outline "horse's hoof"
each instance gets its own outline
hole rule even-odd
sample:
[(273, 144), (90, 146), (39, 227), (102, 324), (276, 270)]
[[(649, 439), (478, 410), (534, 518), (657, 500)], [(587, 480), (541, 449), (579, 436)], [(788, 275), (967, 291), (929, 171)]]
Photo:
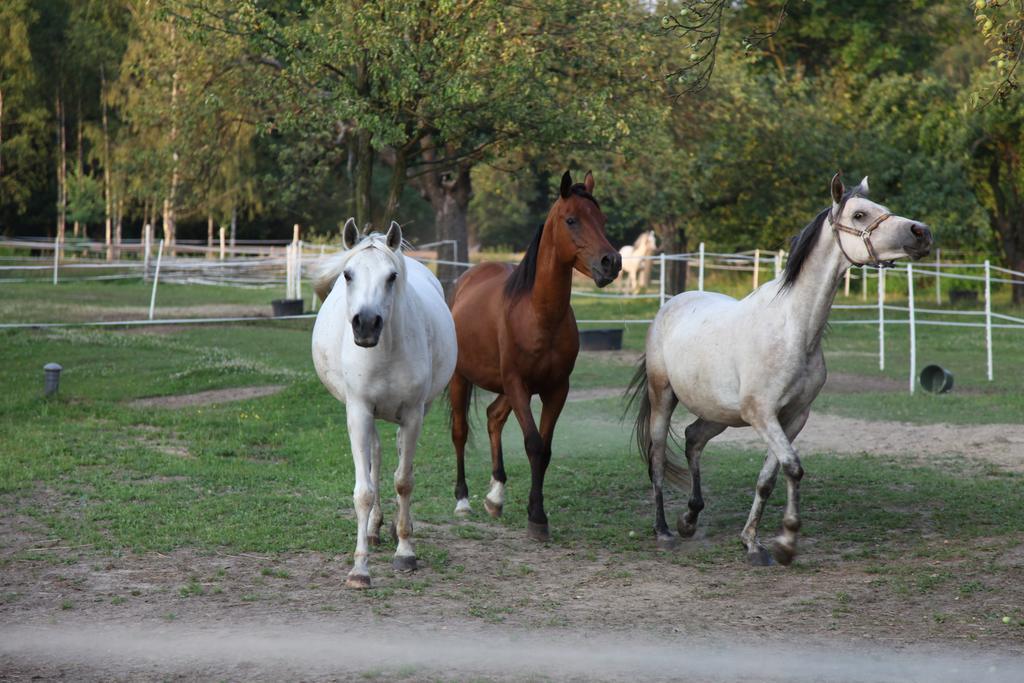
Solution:
[(752, 566), (769, 566), (773, 564), (772, 555), (762, 546), (758, 545), (755, 550), (748, 550), (747, 555), (748, 563)]
[(346, 587), (356, 589), (367, 589), (371, 587), (370, 577), (368, 575), (360, 574), (349, 574), (345, 583)]
[(368, 544), (375, 547), (379, 546), (381, 542), (381, 539), (379, 535), (368, 535), (367, 540)]
[(790, 566), (796, 555), (796, 551), (795, 547), (781, 541), (775, 541), (770, 546), (771, 554), (778, 563), (784, 566)]
[(656, 534), (656, 545), (659, 550), (670, 550), (675, 549), (678, 545), (679, 539), (669, 533), (667, 534)]
[(527, 534), (530, 539), (540, 542), (546, 542), (550, 540), (549, 527), (547, 523), (536, 523), (528, 520), (527, 530)]
[(491, 517), (496, 518), (501, 517), (503, 512), (503, 505), (494, 503), (490, 499), (485, 497), (484, 502), (484, 507)]
[(677, 520), (677, 530), (680, 536), (684, 538), (689, 538), (693, 537), (697, 530), (697, 526), (696, 523), (691, 524), (687, 523), (681, 518)]
[(468, 499), (458, 499), (455, 509), (455, 514), (458, 516), (469, 516), (472, 511)]
[(417, 563), (417, 559), (415, 555), (403, 556), (396, 555), (393, 559), (392, 564), (394, 570), (399, 572), (406, 573), (416, 571), (418, 567)]

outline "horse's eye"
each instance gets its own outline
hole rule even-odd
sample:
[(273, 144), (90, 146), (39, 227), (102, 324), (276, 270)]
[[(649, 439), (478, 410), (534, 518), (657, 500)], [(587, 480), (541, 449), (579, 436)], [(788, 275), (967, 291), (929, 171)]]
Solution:
[(392, 272), (389, 276), (387, 280), (389, 284), (395, 282), (397, 278), (397, 272)]
[(566, 219), (566, 221), (569, 226), (573, 226), (577, 224), (577, 219), (574, 217), (570, 217)]
[(856, 220), (860, 220), (864, 218), (865, 214), (861, 211), (858, 211), (853, 214), (853, 218)]
[(347, 282), (351, 282), (352, 278), (352, 276), (350, 272), (349, 271), (345, 271), (344, 273), (344, 277), (346, 281)]

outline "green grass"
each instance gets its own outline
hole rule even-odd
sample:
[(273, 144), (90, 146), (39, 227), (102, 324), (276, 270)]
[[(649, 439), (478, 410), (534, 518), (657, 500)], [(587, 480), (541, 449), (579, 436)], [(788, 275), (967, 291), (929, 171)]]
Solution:
[[(0, 374), (0, 504), (5, 513), (32, 516), (69, 546), (89, 544), (99, 553), (168, 551), (179, 547), (269, 553), (304, 550), (347, 555), (353, 543), (352, 467), (343, 409), (319, 384), (309, 358), (310, 321), (178, 328), (158, 334), (82, 329), (0, 332), (4, 361)], [(889, 558), (940, 553), (929, 539), (994, 543), (1011, 543), (1024, 525), (1020, 475), (905, 466), (879, 457), (839, 458), (809, 455), (803, 489), (805, 537), (817, 553), (884, 562)], [(545, 492), (554, 543), (577, 548), (584, 554), (603, 551), (651, 556), (649, 493), (644, 468), (629, 441), (628, 426), (619, 422), (623, 403), (614, 398), (568, 404), (559, 425)], [(975, 332), (935, 328), (920, 337), (920, 364), (934, 359), (957, 372), (957, 387), (972, 390), (939, 397), (901, 391), (822, 395), (817, 408), (858, 417), (953, 422), (1020, 422), (1024, 401), (1016, 379), (1024, 375), (1024, 335), (996, 335), (997, 382), (984, 381), (984, 354)], [(701, 565), (738, 559), (737, 534), (747, 514), (762, 453), (712, 445), (704, 464), (706, 538), (700, 550), (670, 560)], [(524, 526), (529, 474), (520, 433), (512, 420), (504, 432), (509, 483), (506, 516), (496, 522), (483, 516), (480, 500), (489, 478), (490, 463), (483, 423), (476, 419), (466, 468), (480, 524), (451, 527), (461, 538), (487, 538), (487, 525)], [(454, 465), (442, 404), (427, 419), (416, 457), (415, 519), (440, 525), (452, 522)], [(133, 398), (269, 383), (287, 384), (283, 393), (251, 401), (171, 410), (131, 406)], [(874, 329), (836, 325), (826, 343), (831, 370), (873, 376)], [(573, 387), (624, 387), (634, 368), (623, 357), (586, 354), (578, 361)], [(65, 365), (59, 398), (42, 399), (42, 365), (51, 360)], [(888, 378), (904, 379), (901, 328), (891, 330)], [(417, 550), (428, 565), (457, 573), (442, 546), (422, 542)], [(386, 472), (395, 466), (394, 427), (381, 423)], [(892, 577), (907, 591), (930, 591), (932, 576)], [(765, 530), (777, 528), (784, 487), (779, 487), (766, 515)], [(500, 622), (504, 613), (491, 604), (473, 606), (483, 618)], [(179, 588), (183, 598), (201, 594), (203, 586), (196, 578)], [(261, 571), (268, 580), (286, 580), (289, 575), (271, 564)], [(627, 345), (638, 349), (645, 328), (635, 327), (627, 335)], [(977, 584), (953, 584), (965, 596), (985, 589)], [(672, 493), (669, 505), (681, 509), (685, 498)], [(116, 297), (122, 285), (97, 285)], [(393, 516), (393, 503), (386, 489), (386, 518)], [(595, 309), (591, 314), (612, 318), (617, 312)], [(508, 571), (523, 574), (532, 570), (523, 564)]]

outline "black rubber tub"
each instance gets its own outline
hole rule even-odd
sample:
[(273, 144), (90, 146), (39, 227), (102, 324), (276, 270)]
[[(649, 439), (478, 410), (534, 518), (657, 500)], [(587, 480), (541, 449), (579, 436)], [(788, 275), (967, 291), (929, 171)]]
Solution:
[(274, 317), (290, 316), (303, 314), (303, 299), (278, 299), (271, 302)]
[(595, 351), (612, 350), (620, 350), (622, 347), (623, 329), (588, 329), (579, 331), (581, 350)]

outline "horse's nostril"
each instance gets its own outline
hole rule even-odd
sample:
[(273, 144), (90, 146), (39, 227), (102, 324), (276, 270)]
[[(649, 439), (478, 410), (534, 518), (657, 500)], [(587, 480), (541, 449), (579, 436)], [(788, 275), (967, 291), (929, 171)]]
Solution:
[(360, 325), (360, 318), (359, 314), (356, 314), (352, 319), (352, 323), (353, 327), (358, 328)]
[(382, 326), (383, 321), (381, 316), (377, 315), (379, 316), (375, 316), (373, 323), (373, 326), (375, 330), (379, 330)]

